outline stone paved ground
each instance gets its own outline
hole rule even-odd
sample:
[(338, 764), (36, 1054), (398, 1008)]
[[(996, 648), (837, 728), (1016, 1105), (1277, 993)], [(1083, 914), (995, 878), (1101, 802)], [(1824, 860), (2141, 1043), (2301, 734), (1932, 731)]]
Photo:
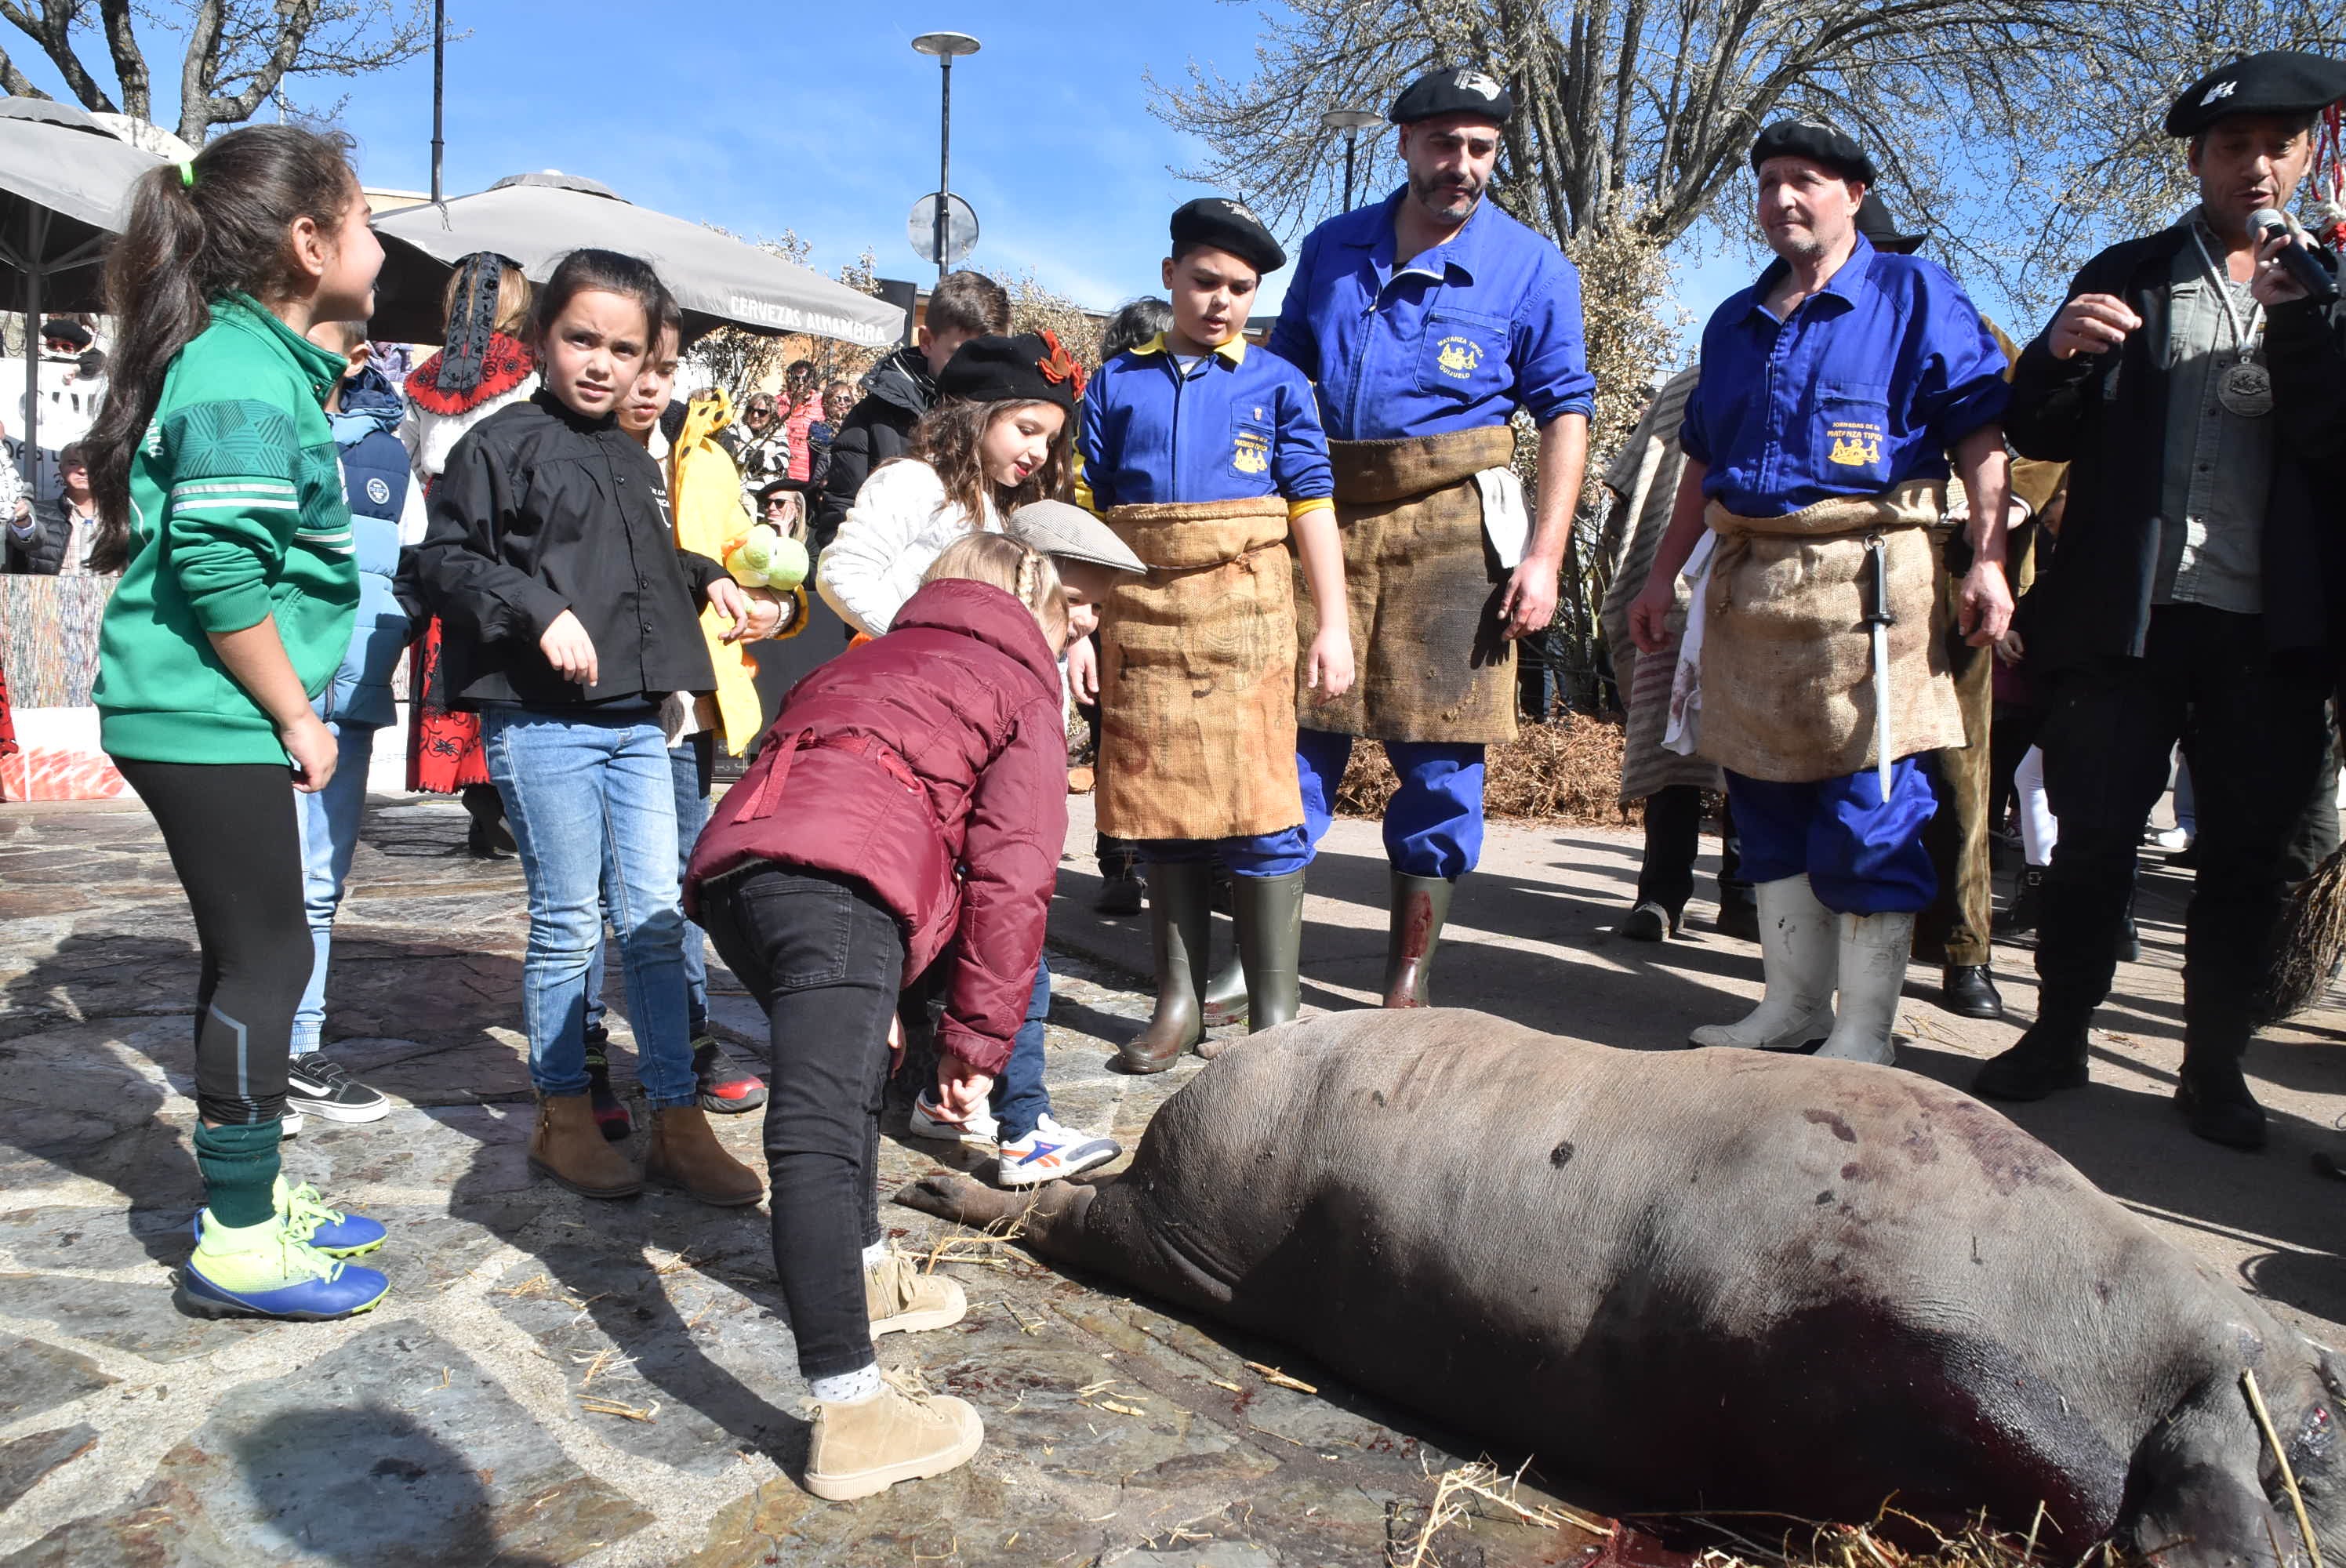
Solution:
[[(1295, 1351), (1179, 1319), (994, 1247), (940, 1266), (964, 1281), (974, 1307), (954, 1330), (882, 1340), (882, 1356), (978, 1403), (991, 1441), (972, 1467), (855, 1506), (812, 1502), (789, 1479), (804, 1456), (800, 1384), (760, 1211), (718, 1213), (668, 1195), (596, 1205), (531, 1181), (521, 1159), (529, 1111), (518, 1018), (519, 876), (457, 853), (464, 818), (451, 803), (392, 801), (372, 814), (338, 950), (329, 1040), (399, 1107), (372, 1127), (312, 1127), (288, 1150), (291, 1173), (391, 1223), (391, 1301), (351, 1325), (270, 1326), (186, 1319), (169, 1303), (199, 1189), (187, 1139), (191, 931), (158, 842), (137, 809), (0, 806), (0, 1565), (441, 1564), (1121, 1563), (1246, 1568), (1379, 1563), (1391, 1538), (1411, 1536), (1438, 1474), (1477, 1449), (1341, 1387)], [(2146, 961), (2125, 967), (2096, 1044), (2095, 1086), (2014, 1114), (2153, 1225), (2334, 1344), (2346, 1319), (2338, 1185), (2309, 1170), (2346, 1105), (2346, 1014), (2320, 1007), (2253, 1046), (2248, 1065), (2274, 1116), (2273, 1150), (2245, 1157), (2184, 1136), (2168, 1102), (2179, 1054), (2181, 879), (2151, 857), (2143, 888)], [(1633, 832), (1494, 825), (1481, 871), (1460, 888), (1436, 996), (1624, 1047), (1672, 1048), (1691, 1023), (1731, 1017), (1760, 987), (1754, 951), (1708, 931), (1706, 881), (1686, 940), (1651, 948), (1612, 934), (1636, 873)], [(1062, 1118), (1135, 1143), (1151, 1111), (1197, 1068), (1137, 1081), (1105, 1071), (1108, 1050), (1145, 1013), (1143, 922), (1094, 918), (1088, 853), (1068, 857), (1056, 905), (1051, 1077)], [(1306, 1007), (1353, 1007), (1372, 999), (1382, 942), (1383, 875), (1374, 823), (1340, 822), (1314, 871), (1307, 918)], [(1901, 1016), (1902, 1066), (1960, 1085), (2034, 1011), (2025, 953), (1998, 950), (2013, 1022), (1957, 1021), (1932, 1006), (1932, 972), (1915, 966)], [(1489, 1521), (1438, 1538), (1431, 1568), (1589, 1563), (1590, 1538)], [(887, 1186), (930, 1167), (936, 1146), (883, 1144)], [(746, 1048), (760, 1021), (735, 987), (716, 1010)], [(930, 1250), (943, 1238), (923, 1217), (886, 1209), (907, 1246)], [(755, 1159), (755, 1116), (720, 1125), (739, 1154)], [(1249, 1360), (1300, 1373), (1316, 1395), (1268, 1383)], [(1076, 801), (1069, 845), (1088, 849), (1088, 802)]]
[[(0, 1568), (283, 1563), (400, 1564), (1155, 1563), (1228, 1567), (1373, 1563), (1413, 1532), (1437, 1474), (1476, 1449), (1338, 1387), (1290, 1351), (1179, 1320), (994, 1246), (940, 1266), (964, 1281), (974, 1308), (954, 1329), (882, 1340), (882, 1357), (980, 1405), (990, 1441), (974, 1465), (853, 1506), (817, 1503), (792, 1483), (808, 1436), (761, 1210), (716, 1212), (669, 1194), (597, 1205), (533, 1180), (522, 1159), (530, 1111), (516, 999), (524, 929), (517, 872), (462, 855), (462, 811), (438, 801), (385, 803), (372, 814), (340, 930), (328, 1036), (339, 1056), (397, 1102), (389, 1120), (355, 1128), (312, 1122), (287, 1151), (289, 1173), (388, 1223), (392, 1298), (352, 1323), (297, 1326), (189, 1319), (170, 1300), (200, 1189), (189, 1143), (192, 929), (151, 823), (137, 809), (0, 806)], [(1147, 1009), (1127, 974), (1071, 954), (1056, 984), (1050, 1074), (1062, 1119), (1135, 1143), (1151, 1111), (1196, 1069), (1137, 1080), (1107, 1073), (1108, 1048)], [(1590, 1538), (1493, 1521), (1443, 1536), (1428, 1564), (1585, 1563)], [(883, 1191), (931, 1166), (936, 1145), (884, 1145)], [(719, 1020), (747, 1046), (757, 1014), (720, 972)], [(906, 1247), (929, 1250), (942, 1239), (931, 1220), (887, 1209)], [(721, 1123), (729, 1145), (755, 1162), (758, 1117)], [(1300, 1370), (1317, 1395), (1269, 1383), (1249, 1360)]]

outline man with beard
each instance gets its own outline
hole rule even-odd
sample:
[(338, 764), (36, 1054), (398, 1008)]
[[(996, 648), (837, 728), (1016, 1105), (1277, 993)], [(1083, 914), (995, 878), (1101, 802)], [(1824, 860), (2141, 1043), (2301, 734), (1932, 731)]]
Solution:
[[(1400, 781), (1383, 818), (1392, 894), (1383, 1004), (1425, 1006), (1431, 965), (1455, 880), (1476, 863), (1482, 841), (1484, 746), (1516, 735), (1514, 641), (1549, 625), (1586, 459), (1593, 383), (1585, 361), (1578, 274), (1554, 245), (1484, 199), (1513, 100), (1504, 86), (1476, 69), (1442, 69), (1410, 85), (1391, 110), (1408, 184), (1381, 202), (1332, 219), (1308, 236), (1269, 347), (1313, 379), (1331, 445), (1358, 681), (1337, 700), (1301, 691), (1298, 753), (1307, 830), (1315, 845), (1323, 834), (1355, 736), (1382, 740)], [(1539, 431), (1538, 493), (1528, 509), (1511, 469), (1516, 409), (1526, 411)], [(1309, 607), (1299, 604), (1299, 636), (1308, 648), (1318, 628)]]
[[(2034, 593), (2024, 633), (2032, 676), (2048, 678), (2050, 705), (2042, 737), (2046, 789), (2061, 830), (2040, 891), (2038, 1022), (1974, 1078), (1974, 1092), (1990, 1099), (2032, 1100), (2087, 1083), (2089, 1020), (2110, 989), (2140, 835), (2179, 739), (2191, 759), (2198, 810), (2198, 865), (2186, 932), (2185, 1051), (2175, 1099), (2196, 1135), (2242, 1150), (2263, 1146), (2267, 1121), (2241, 1071), (2269, 943), (2282, 907), (2282, 850), (2320, 769), (2329, 686), (2323, 559), (2334, 504), (2315, 466), (2283, 437), (2295, 417), (2268, 365), (2264, 300), (2251, 291), (2260, 265), (2249, 215), (2289, 204), (2313, 160), (2319, 111), (2346, 94), (2346, 65), (2309, 54), (2275, 50), (2234, 60), (2188, 87), (2168, 113), (2167, 132), (2188, 141), (2201, 200), (2169, 229), (2107, 249), (2077, 273), (2064, 308), (2019, 359), (2008, 424), (2016, 451), (2072, 463), (2066, 510), (2049, 581)], [(2276, 307), (2275, 347), (2306, 323)]]
[(1759, 185), (1757, 218), (1777, 261), (1711, 316), (1680, 439), (1688, 458), (1673, 518), (1629, 620), (1641, 653), (1665, 646), (1676, 578), (1707, 532), (1711, 543), (1685, 638), (1699, 668), (1698, 745), (1724, 769), (1748, 876), (1757, 884), (1766, 997), (1745, 1020), (1695, 1030), (1694, 1044), (1798, 1050), (1821, 1038), (1823, 1055), (1886, 1064), (1915, 920), (1937, 889), (1923, 832), (1935, 808), (1925, 752), (1964, 744), (1965, 731), (1934, 613), (1937, 565), (1929, 534), (1943, 514), (1951, 452), (1969, 502), (1974, 557), (1957, 595), (1960, 626), (1973, 647), (1988, 647), (2005, 632), (2013, 603), (2003, 576), (2007, 464), (1998, 420), (2006, 400), (2005, 357), (1959, 284), (1933, 261), (1877, 250), (1855, 222), (1876, 171), (1865, 152), (1841, 130), (1815, 119), (1783, 119), (1761, 130), (1749, 157)]

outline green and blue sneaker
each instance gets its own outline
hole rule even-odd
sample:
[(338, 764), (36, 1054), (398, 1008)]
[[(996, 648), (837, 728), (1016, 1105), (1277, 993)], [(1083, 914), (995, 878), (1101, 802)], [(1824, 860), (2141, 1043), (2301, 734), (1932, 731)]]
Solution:
[(208, 1318), (250, 1315), (300, 1321), (330, 1321), (370, 1311), (388, 1295), (390, 1282), (382, 1272), (335, 1259), (297, 1235), (294, 1223), (278, 1216), (252, 1227), (229, 1227), (210, 1219), (208, 1210), (198, 1217), (199, 1245), (182, 1270), (176, 1299), (183, 1311)]
[[(373, 1219), (325, 1207), (320, 1191), (310, 1183), (290, 1187), (281, 1173), (275, 1180), (273, 1192), (276, 1215), (296, 1241), (303, 1241), (332, 1257), (349, 1257), (370, 1253), (382, 1246), (387, 1235), (386, 1227)], [(200, 1244), (206, 1232), (201, 1212), (192, 1223), (193, 1234)]]

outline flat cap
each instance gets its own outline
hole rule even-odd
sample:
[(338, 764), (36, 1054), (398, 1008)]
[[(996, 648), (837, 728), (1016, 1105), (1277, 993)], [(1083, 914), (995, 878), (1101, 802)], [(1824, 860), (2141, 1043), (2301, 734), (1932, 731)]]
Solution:
[(1288, 258), (1270, 232), (1242, 202), (1219, 196), (1196, 199), (1177, 209), (1170, 220), (1170, 237), (1177, 250), (1186, 244), (1202, 245), (1221, 250), (1245, 260), (1260, 273), (1268, 274), (1283, 267)]
[(2303, 51), (2275, 50), (2245, 56), (2206, 75), (2179, 94), (2165, 118), (2165, 129), (2170, 136), (2191, 137), (2223, 117), (2245, 115), (2311, 113), (2346, 97), (2346, 64)]
[(1753, 143), (1749, 163), (1756, 172), (1770, 158), (1796, 156), (1828, 168), (1842, 178), (1872, 184), (1877, 179), (1876, 168), (1862, 147), (1844, 132), (1820, 118), (1802, 117), (1779, 120), (1764, 127)]
[(1392, 123), (1404, 126), (1442, 115), (1461, 112), (1473, 113), (1503, 124), (1513, 115), (1514, 102), (1505, 86), (1491, 76), (1470, 66), (1437, 70), (1421, 76), (1400, 94), (1388, 116)]
[(1918, 250), (1928, 237), (1923, 234), (1907, 234), (1901, 231), (1893, 212), (1874, 188), (1870, 188), (1855, 217), (1855, 227), (1877, 250), (1901, 254), (1911, 254)]
[(1082, 508), (1061, 501), (1043, 500), (1016, 508), (1005, 522), (1005, 535), (1039, 554), (1092, 563), (1133, 573), (1146, 573), (1146, 565), (1108, 526)]

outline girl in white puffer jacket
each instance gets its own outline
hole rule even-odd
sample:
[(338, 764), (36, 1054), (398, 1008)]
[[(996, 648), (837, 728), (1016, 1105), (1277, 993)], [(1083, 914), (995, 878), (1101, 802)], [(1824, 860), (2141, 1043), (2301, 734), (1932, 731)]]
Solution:
[(973, 339), (957, 351), (938, 379), (939, 400), (916, 427), (907, 454), (874, 469), (820, 562), (816, 583), (824, 598), (850, 626), (870, 637), (883, 634), (932, 562), (949, 544), (974, 532), (1001, 532), (1004, 515), (1032, 500), (1063, 498), (1071, 488), (1072, 422), (1059, 404), (1017, 394), (1039, 374), (1080, 386), (1081, 372), (1049, 334)]

